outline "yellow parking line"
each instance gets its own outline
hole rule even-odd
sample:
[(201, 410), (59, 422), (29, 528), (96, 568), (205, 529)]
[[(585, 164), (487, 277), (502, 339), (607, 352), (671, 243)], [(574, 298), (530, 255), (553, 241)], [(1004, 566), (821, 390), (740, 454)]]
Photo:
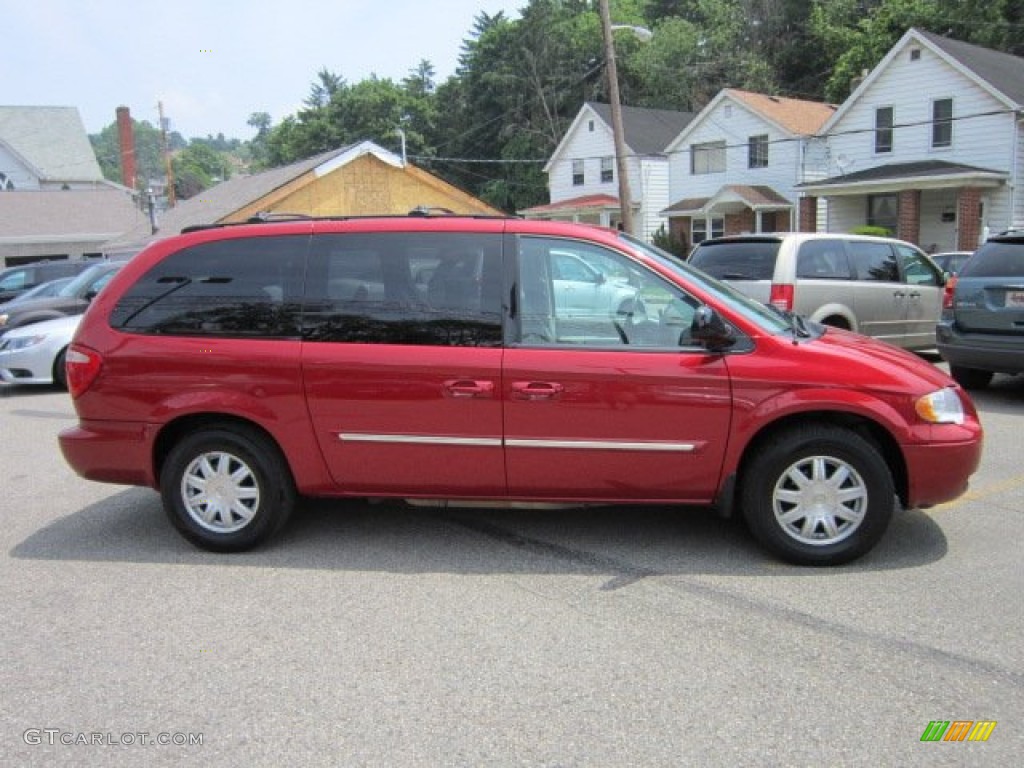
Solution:
[(943, 504), (937, 505), (931, 509), (938, 510), (947, 509), (958, 505), (962, 503), (980, 500), (1011, 490), (1024, 486), (1024, 473), (1010, 478), (997, 484), (986, 486), (976, 489), (971, 489), (963, 495), (952, 501)]

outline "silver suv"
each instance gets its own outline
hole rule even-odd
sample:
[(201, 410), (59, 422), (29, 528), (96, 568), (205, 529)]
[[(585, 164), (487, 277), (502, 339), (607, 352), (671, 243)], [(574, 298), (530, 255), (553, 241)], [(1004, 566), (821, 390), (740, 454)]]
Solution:
[(851, 234), (775, 233), (714, 238), (701, 242), (691, 254), (688, 262), (717, 278), (728, 281), (745, 294), (785, 311), (791, 311), (817, 322), (858, 332), (911, 350), (935, 348), (935, 326), (940, 316), (945, 275), (917, 246), (899, 240)]

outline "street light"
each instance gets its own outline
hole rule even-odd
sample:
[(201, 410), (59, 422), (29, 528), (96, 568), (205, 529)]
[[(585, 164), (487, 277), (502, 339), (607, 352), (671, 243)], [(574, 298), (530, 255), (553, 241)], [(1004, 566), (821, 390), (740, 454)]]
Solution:
[(630, 30), (640, 41), (649, 41), (654, 34), (648, 29), (630, 25), (611, 25), (608, 0), (600, 0), (599, 4), (604, 40), (614, 143), (619, 194), (621, 228), (627, 233), (634, 234), (632, 200), (626, 163), (626, 151), (613, 36), (614, 31), (622, 29)]

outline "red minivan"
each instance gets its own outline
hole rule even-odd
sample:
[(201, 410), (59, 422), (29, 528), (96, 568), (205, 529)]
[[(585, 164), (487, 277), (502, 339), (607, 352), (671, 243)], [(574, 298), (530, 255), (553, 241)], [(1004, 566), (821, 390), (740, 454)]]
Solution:
[(974, 406), (960, 387), (936, 367), (892, 346), (767, 307), (654, 248), (621, 233), (582, 225), (513, 219), (423, 215), (329, 220), (302, 219), (196, 229), (155, 243), (129, 262), (90, 306), (67, 355), (68, 382), (80, 422), (59, 436), (65, 458), (86, 479), (159, 488), (169, 518), (182, 534), (201, 548), (237, 552), (262, 543), (284, 524), (299, 496), (578, 503), (711, 505), (742, 515), (759, 541), (780, 558), (803, 564), (840, 564), (866, 553), (884, 533), (897, 501), (905, 507), (928, 507), (961, 495), (981, 458), (982, 432)]

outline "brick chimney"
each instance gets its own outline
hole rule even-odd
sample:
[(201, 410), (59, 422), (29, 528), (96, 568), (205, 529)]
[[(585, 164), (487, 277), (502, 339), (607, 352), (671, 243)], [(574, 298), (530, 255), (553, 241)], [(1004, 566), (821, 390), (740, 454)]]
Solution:
[(116, 109), (117, 122), (120, 150), (122, 177), (123, 184), (129, 188), (136, 189), (136, 175), (137, 174), (133, 126), (129, 108), (125, 106), (121, 106)]

